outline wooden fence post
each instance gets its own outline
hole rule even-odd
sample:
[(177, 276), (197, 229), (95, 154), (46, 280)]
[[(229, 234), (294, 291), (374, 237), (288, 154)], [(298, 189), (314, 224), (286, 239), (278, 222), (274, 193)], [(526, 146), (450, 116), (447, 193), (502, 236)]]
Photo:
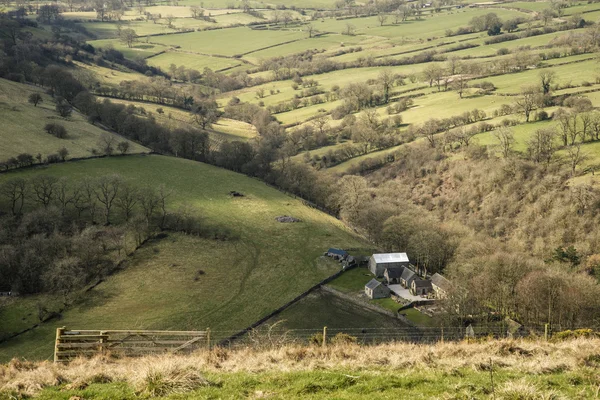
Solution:
[(100, 341), (99, 339), (100, 346), (100, 354), (103, 355), (105, 354), (105, 346), (104, 348), (105, 341), (104, 337), (105, 333), (104, 331), (100, 331)]
[(323, 329), (323, 334), (322, 347), (324, 348), (326, 347), (327, 335), (327, 328), (325, 325)]
[(60, 361), (58, 356), (59, 348), (58, 346), (59, 344), (60, 339), (66, 329), (66, 327), (60, 327), (62, 328), (57, 328), (56, 333), (55, 345), (54, 352), (54, 361), (55, 363)]
[(548, 341), (548, 329), (549, 325), (547, 322), (544, 326), (544, 335), (545, 341)]
[(441, 330), (441, 342), (443, 345), (444, 341), (444, 329), (442, 325)]
[(207, 339), (207, 347), (210, 351), (211, 347), (211, 335), (210, 328), (208, 328), (206, 329)]

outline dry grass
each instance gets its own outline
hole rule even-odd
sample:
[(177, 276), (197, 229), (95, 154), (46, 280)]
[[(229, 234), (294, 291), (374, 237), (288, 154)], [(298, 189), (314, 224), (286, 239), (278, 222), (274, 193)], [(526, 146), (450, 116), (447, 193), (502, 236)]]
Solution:
[[(75, 360), (67, 365), (54, 364), (49, 362), (31, 362), (15, 360), (0, 367), (0, 392), (10, 392), (25, 395), (35, 395), (45, 388), (64, 385), (67, 389), (81, 389), (93, 383), (126, 382), (139, 394), (147, 396), (160, 396), (191, 391), (203, 386), (212, 386), (211, 382), (205, 378), (205, 374), (243, 372), (247, 373), (290, 372), (323, 370), (374, 371), (388, 370), (398, 372), (402, 370), (435, 372), (435, 376), (446, 373), (452, 374), (466, 367), (478, 371), (487, 371), (493, 362), (494, 370), (508, 373), (534, 375), (595, 370), (589, 366), (590, 355), (600, 355), (600, 339), (575, 339), (555, 343), (523, 340), (488, 341), (477, 343), (441, 343), (433, 345), (422, 345), (403, 343), (391, 343), (370, 347), (348, 344), (324, 348), (313, 346), (287, 346), (259, 351), (248, 348), (236, 350), (215, 349), (201, 351), (192, 355), (160, 355), (129, 359), (102, 357)], [(497, 388), (500, 399), (557, 399), (562, 397), (550, 390), (543, 391), (530, 382), (523, 380), (513, 380), (504, 383)], [(596, 368), (595, 381), (589, 384), (600, 385), (600, 377)]]

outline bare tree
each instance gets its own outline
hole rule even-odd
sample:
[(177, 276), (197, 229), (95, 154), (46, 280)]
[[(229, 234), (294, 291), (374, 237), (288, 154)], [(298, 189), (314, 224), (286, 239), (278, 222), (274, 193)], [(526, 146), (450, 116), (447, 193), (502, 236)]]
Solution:
[(546, 164), (546, 166), (551, 163), (557, 150), (556, 141), (557, 133), (554, 128), (537, 129), (532, 136), (527, 142), (527, 152), (529, 159), (536, 163)]
[(71, 186), (68, 179), (62, 176), (57, 183), (56, 188), (56, 198), (60, 206), (62, 215), (66, 215), (67, 207), (75, 201), (75, 191), (71, 190)]
[(151, 220), (152, 217), (155, 213), (159, 206), (160, 200), (159, 196), (154, 189), (148, 187), (138, 191), (139, 197), (139, 203), (142, 208), (143, 213), (147, 223)]
[(12, 215), (20, 215), (24, 206), (27, 188), (27, 183), (25, 179), (21, 178), (15, 178), (10, 180), (9, 180), (0, 186), (0, 195), (6, 199), (10, 205)]
[(389, 70), (385, 69), (380, 72), (378, 78), (379, 84), (380, 84), (383, 92), (384, 100), (383, 98), (384, 103), (388, 103), (390, 95), (390, 90), (396, 80), (396, 76)]
[(452, 83), (452, 87), (459, 93), (459, 96), (462, 100), (464, 91), (468, 88), (468, 82), (464, 75), (458, 75), (453, 79)]
[(158, 196), (158, 205), (161, 211), (161, 216), (160, 229), (164, 229), (166, 225), (166, 219), (168, 214), (166, 205), (167, 203), (167, 198), (171, 196), (172, 191), (168, 189), (165, 185), (161, 185), (157, 194)]
[(512, 150), (514, 143), (514, 137), (513, 133), (511, 129), (507, 127), (501, 127), (493, 131), (494, 137), (498, 140), (501, 152), (504, 158), (508, 158), (512, 152)]
[(539, 73), (539, 74), (542, 91), (544, 95), (549, 93), (551, 91), (551, 87), (552, 83), (556, 77), (556, 73), (552, 70), (544, 70)]
[(379, 13), (377, 17), (378, 22), (379, 20), (380, 26), (383, 26), (387, 20), (388, 19), (388, 15), (384, 13)]
[(315, 28), (312, 24), (308, 24), (306, 27), (306, 31), (309, 35), (309, 38), (312, 38), (314, 33), (316, 32)]
[(35, 194), (34, 201), (42, 204), (44, 208), (47, 208), (55, 196), (55, 191), (57, 186), (58, 180), (56, 177), (47, 175), (39, 175), (35, 177), (31, 181), (34, 194)]
[(538, 108), (540, 104), (540, 94), (538, 88), (533, 86), (528, 86), (521, 89), (521, 95), (515, 102), (517, 108), (524, 114), (526, 118), (526, 122), (529, 122), (531, 112)]
[(110, 214), (117, 196), (122, 185), (122, 179), (119, 175), (115, 174), (100, 177), (96, 180), (94, 192), (96, 198), (104, 207), (104, 219), (105, 225), (110, 225)]
[(568, 146), (566, 150), (571, 170), (571, 175), (575, 175), (576, 168), (588, 159), (588, 155), (582, 151), (580, 142), (574, 145)]
[(101, 152), (107, 155), (112, 155), (114, 151), (114, 147), (116, 140), (114, 136), (108, 133), (103, 133), (105, 134), (102, 134), (98, 141), (98, 145), (100, 149)]
[(353, 24), (347, 23), (346, 22), (344, 34), (349, 36), (353, 36), (355, 34), (356, 28)]
[(133, 214), (134, 208), (138, 202), (139, 198), (138, 190), (132, 185), (126, 182), (124, 182), (121, 186), (116, 198), (115, 203), (116, 207), (120, 209), (125, 217), (128, 222)]

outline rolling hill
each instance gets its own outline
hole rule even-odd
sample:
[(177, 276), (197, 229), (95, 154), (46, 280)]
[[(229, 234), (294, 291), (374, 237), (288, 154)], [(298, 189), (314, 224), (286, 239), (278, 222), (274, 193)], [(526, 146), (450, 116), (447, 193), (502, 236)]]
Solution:
[[(44, 157), (55, 152), (64, 146), (69, 152), (69, 157), (76, 158), (88, 157), (92, 155), (92, 149), (97, 148), (99, 139), (104, 135), (113, 135), (117, 142), (126, 139), (88, 123), (85, 116), (75, 112), (67, 119), (62, 118), (55, 112), (53, 99), (37, 87), (0, 79), (0, 119), (2, 126), (0, 137), (2, 144), (0, 148), (0, 162), (5, 161), (22, 153), (28, 153), (34, 156), (39, 153)], [(49, 123), (56, 123), (61, 124), (67, 129), (68, 135), (64, 140), (48, 134), (43, 127)], [(149, 152), (147, 148), (130, 141), (129, 153), (136, 153)], [(36, 107), (28, 102), (28, 96), (33, 93), (39, 93), (43, 100)]]
[[(152, 155), (105, 158), (53, 165), (47, 168), (23, 171), (9, 175), (27, 177), (41, 173), (77, 179), (115, 173), (136, 184), (158, 186), (164, 184), (173, 193), (169, 198), (169, 208), (175, 210), (181, 207), (202, 218), (204, 223), (231, 232), (232, 239), (224, 241), (170, 233), (161, 239), (152, 241), (137, 251), (123, 269), (83, 295), (82, 300), (60, 317), (0, 346), (0, 359), (7, 360), (14, 356), (43, 359), (52, 355), (53, 337), (56, 327), (65, 325), (76, 328), (202, 329), (209, 327), (222, 338), (253, 323), (339, 269), (339, 264), (322, 258), (322, 253), (328, 246), (355, 247), (365, 246), (364, 242), (353, 234), (339, 221), (254, 179), (232, 172), (196, 162), (170, 157)], [(26, 328), (36, 323), (35, 302), (40, 301), (51, 303), (48, 299), (24, 298), (0, 311), (0, 320), (13, 322), (0, 326), (3, 335)], [(302, 220), (297, 223), (279, 223), (275, 217), (289, 215)], [(230, 197), (230, 191), (239, 191), (244, 197)], [(0, 176), (0, 183), (8, 178)]]

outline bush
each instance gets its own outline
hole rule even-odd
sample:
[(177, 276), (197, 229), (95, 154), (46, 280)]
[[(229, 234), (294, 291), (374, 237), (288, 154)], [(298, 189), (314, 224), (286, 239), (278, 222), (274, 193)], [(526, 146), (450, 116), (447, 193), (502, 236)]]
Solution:
[(356, 343), (357, 341), (357, 337), (344, 333), (340, 332), (341, 333), (338, 333), (332, 338), (331, 343), (336, 345), (340, 345)]
[(66, 128), (62, 125), (55, 123), (47, 123), (44, 128), (46, 132), (58, 138), (63, 139), (67, 138), (68, 134)]
[(542, 110), (537, 113), (536, 118), (539, 121), (544, 121), (550, 119), (550, 118), (547, 112), (543, 110)]

